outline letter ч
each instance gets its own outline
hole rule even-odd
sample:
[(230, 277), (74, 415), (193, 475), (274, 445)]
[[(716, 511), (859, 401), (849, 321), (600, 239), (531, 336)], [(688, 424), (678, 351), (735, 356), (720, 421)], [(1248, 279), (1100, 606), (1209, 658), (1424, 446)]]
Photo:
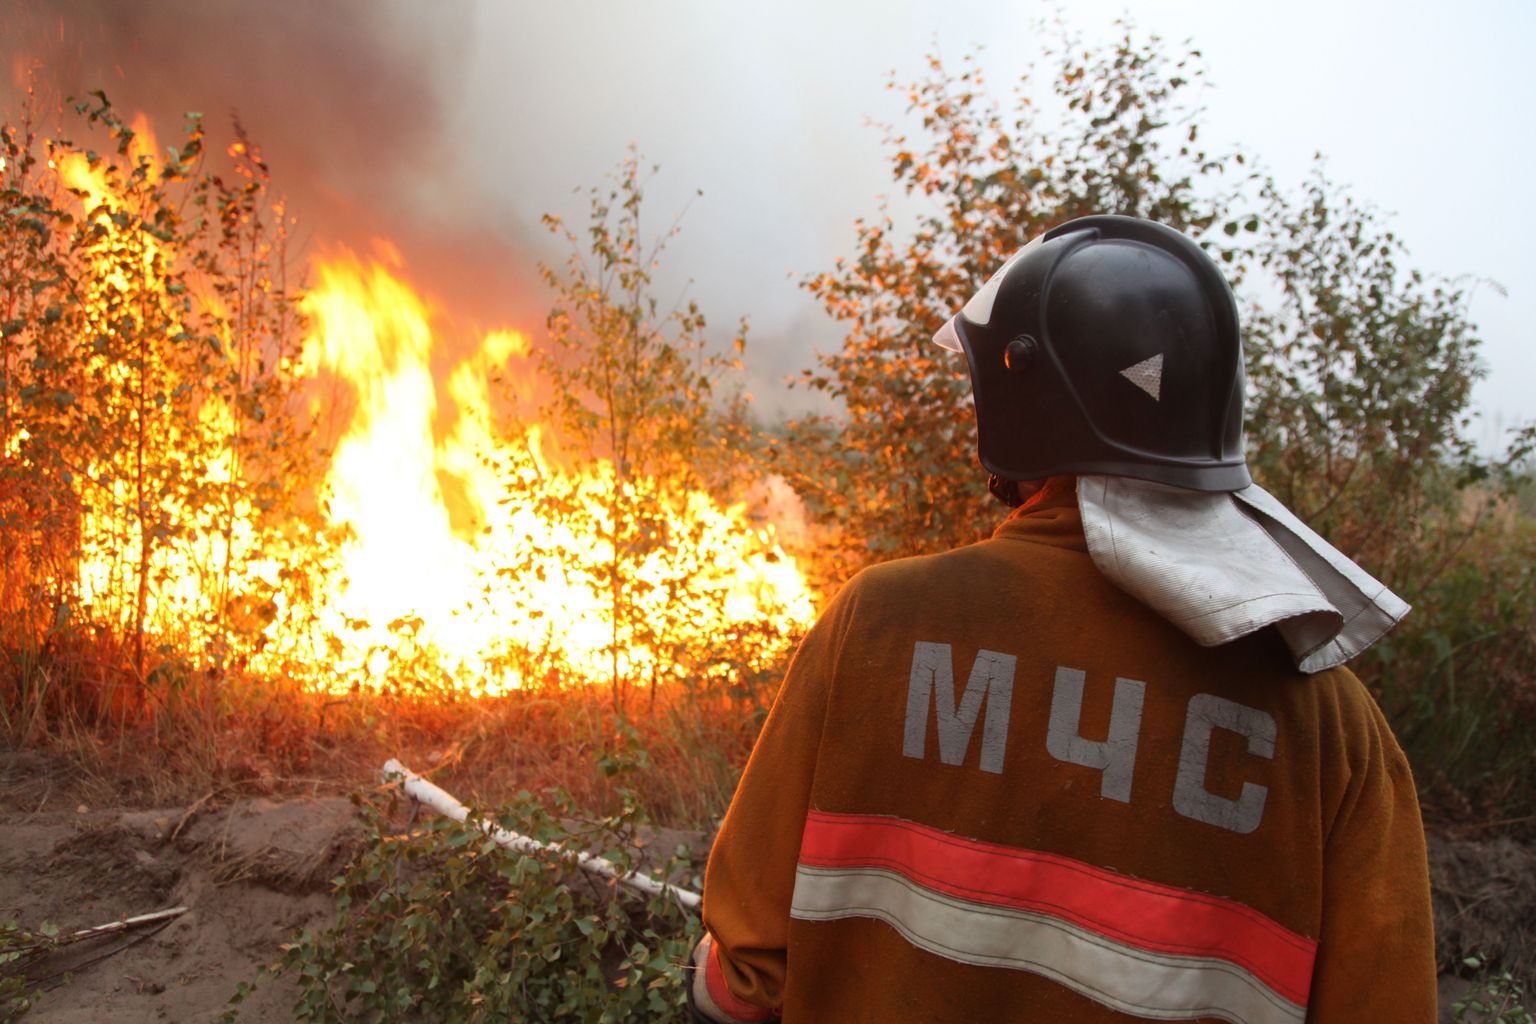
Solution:
[(1116, 678), (1108, 738), (1102, 741), (1091, 741), (1082, 737), (1079, 731), (1086, 674), (1081, 670), (1058, 666), (1055, 674), (1046, 748), (1057, 760), (1100, 770), (1103, 774), (1100, 792), (1102, 797), (1128, 803), (1130, 799), (1146, 685), (1143, 681), (1121, 678)]

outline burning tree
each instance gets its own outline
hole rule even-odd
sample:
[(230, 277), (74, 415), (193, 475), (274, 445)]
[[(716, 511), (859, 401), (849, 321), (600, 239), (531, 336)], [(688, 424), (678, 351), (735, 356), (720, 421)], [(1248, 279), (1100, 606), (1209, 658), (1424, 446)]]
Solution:
[[(592, 188), (586, 242), (554, 215), (544, 222), (571, 245), (565, 266), (541, 268), (556, 300), (547, 321), (552, 345), (537, 361), (550, 395), (540, 418), (555, 433), (562, 456), (598, 470), (581, 476), (551, 472), (535, 441), (505, 466), (514, 482), (506, 501), (546, 521), (593, 520), (598, 526), (591, 549), (565, 551), (560, 571), (600, 597), (606, 635), (601, 644), (613, 707), (622, 710), (631, 687), (644, 683), (653, 701), (659, 683), (728, 688), (777, 665), (790, 639), (808, 623), (812, 608), (803, 582), (766, 527), (749, 522), (741, 504), (723, 508), (716, 495), (740, 494), (750, 460), (743, 402), (738, 393), (717, 396), (740, 366), (747, 334), (744, 323), (733, 340), (735, 357), (713, 354), (705, 341), (706, 319), (693, 301), (663, 309), (653, 291), (653, 271), (678, 222), (652, 240), (641, 225), (645, 180), (639, 156), (631, 151), (608, 190)], [(503, 573), (526, 578), (529, 565), (507, 565)]]
[(267, 173), (258, 153), (243, 139), (232, 148), (228, 180), (206, 167), (202, 123), (191, 117), (180, 146), (159, 151), (146, 125), (127, 125), (100, 93), (74, 110), (108, 138), (104, 152), (60, 138), (39, 140), (30, 119), (4, 126), (4, 220), (0, 224), (0, 443), (0, 516), (7, 643), (58, 644), (73, 625), (91, 629), (100, 643), (125, 648), (126, 658), (96, 660), (98, 676), (112, 660), (130, 669), (129, 690), (100, 694), (107, 704), (140, 703), (156, 673), (191, 651), (212, 668), (256, 655), (294, 577), (276, 556), (275, 535), (296, 528), (295, 499), (309, 478), (290, 412), (299, 324), (287, 284), (284, 215), (268, 194)]

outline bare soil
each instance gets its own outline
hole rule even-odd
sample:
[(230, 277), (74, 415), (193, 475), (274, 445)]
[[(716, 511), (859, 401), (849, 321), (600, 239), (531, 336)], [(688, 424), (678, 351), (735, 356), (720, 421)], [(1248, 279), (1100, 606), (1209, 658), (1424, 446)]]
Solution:
[[(79, 785), (61, 760), (37, 751), (0, 751), (0, 919), (17, 918), (30, 927), (51, 920), (65, 933), (179, 905), (188, 911), (159, 927), (81, 941), (57, 951), (31, 971), (48, 989), (24, 1020), (30, 1023), (216, 1021), (240, 981), (252, 979), (297, 931), (330, 923), (333, 911), (328, 884), (362, 842), (352, 806), (344, 796), (319, 792), (221, 800), (210, 797), (186, 807), (143, 808), (118, 797), (118, 806), (93, 806), (83, 797), (101, 788)], [(1443, 1021), (1451, 1021), (1450, 1005), (1468, 986), (1452, 969), (1467, 954), (1477, 950), (1519, 971), (1532, 993), (1536, 970), (1536, 850), (1505, 838), (1481, 839), (1431, 834), (1430, 852), (1439, 945)], [(290, 979), (265, 980), (241, 1007), (240, 1020), (262, 1024), (289, 1021), (296, 992)]]
[[(251, 979), (299, 929), (327, 924), (334, 913), (328, 883), (351, 855), (361, 837), (349, 800), (333, 794), (283, 799), (253, 798), (169, 808), (96, 807), (79, 801), (80, 789), (59, 776), (68, 770), (36, 752), (0, 754), (0, 918), (16, 918), (33, 929), (45, 919), (59, 925), (62, 934), (153, 911), (185, 905), (187, 912), (160, 927), (94, 938), (61, 948), (30, 970), (48, 989), (24, 1019), (29, 1022), (192, 1022), (218, 1019), (239, 981)], [(261, 1023), (291, 1020), (295, 989), (288, 979), (264, 982), (241, 1008), (241, 1020)]]

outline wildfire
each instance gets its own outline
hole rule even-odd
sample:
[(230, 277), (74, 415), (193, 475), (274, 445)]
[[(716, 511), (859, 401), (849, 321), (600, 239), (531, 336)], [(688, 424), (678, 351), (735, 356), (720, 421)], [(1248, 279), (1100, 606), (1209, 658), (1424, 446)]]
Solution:
[[(399, 255), (386, 246), (373, 262), (345, 253), (317, 263), (305, 307), (314, 328), (304, 351), (307, 367), (340, 377), (356, 405), (331, 460), (327, 484), (331, 518), (349, 529), (342, 549), (345, 583), (329, 609), (337, 634), (353, 623), (352, 657), (362, 654), (372, 679), (385, 676), (401, 622), (412, 623), (413, 641), (440, 652), (469, 689), (497, 690), (521, 684), (528, 667), (511, 653), (554, 653), (588, 678), (604, 678), (616, 667), (629, 678), (650, 678), (670, 670), (646, 644), (619, 650), (609, 595), (579, 565), (606, 565), (613, 555), (605, 497), (613, 484), (610, 462), (570, 467), (551, 457), (540, 425), (498, 432), (488, 380), (495, 369), (525, 381), (531, 374), (528, 339), (512, 331), (492, 332), (438, 384), (430, 367), (435, 343), (430, 309), (402, 278)], [(775, 544), (771, 529), (750, 522), (744, 505), (721, 506), (706, 494), (692, 493), (674, 509), (674, 535), (686, 543), (654, 551), (630, 568), (640, 587), (633, 614), (682, 643), (706, 646), (743, 623), (765, 619), (786, 634), (804, 626), (813, 614), (810, 594), (795, 564)], [(517, 498), (554, 489), (572, 499), (559, 517), (539, 517), (536, 503)], [(682, 601), (669, 579), (704, 580), (710, 608)], [(438, 439), (439, 401), (450, 401), (452, 429)]]
[[(296, 372), (317, 422), (331, 425), (329, 462), (313, 500), (326, 523), (259, 536), (260, 514), (244, 489), (237, 394), (185, 379), (186, 371), (141, 349), (173, 335), (230, 352), (239, 344), (217, 291), (165, 275), (176, 259), (123, 203), (123, 166), (69, 152), (48, 166), (95, 226), (102, 253), (83, 287), (84, 330), (99, 342), (85, 369), (122, 403), (141, 403), (128, 422), (142, 437), (83, 468), (77, 560), (79, 592), (88, 617), (138, 625), (141, 634), (192, 651), (215, 649), (263, 672), (301, 676), (325, 689), (394, 685), (426, 675), (464, 692), (493, 693), (552, 680), (664, 685), (718, 679), (733, 656), (737, 672), (779, 655), (776, 642), (738, 643), (746, 635), (781, 640), (802, 630), (814, 616), (811, 594), (797, 566), (779, 547), (773, 526), (702, 491), (617, 479), (609, 461), (563, 459), (545, 424), (508, 417), (508, 395), (530, 407), (536, 372), (527, 337), (513, 330), (491, 331), (453, 358), (439, 333), (445, 318), (408, 282), (399, 252), (382, 242), (370, 259), (339, 249), (312, 261), (301, 309), (308, 326)], [(120, 333), (125, 296), (141, 294), (147, 282), (163, 281), (160, 321)], [(159, 175), (154, 136), (141, 118), (126, 156), (143, 182)], [(146, 398), (151, 370), (162, 393), (197, 391), (201, 396), (180, 414)], [(614, 521), (622, 502), (646, 504), (643, 544)], [(146, 457), (179, 467), (146, 485)], [(241, 617), (244, 641), (229, 635), (231, 617)], [(508, 383), (507, 395), (492, 395), (495, 374)], [(226, 484), (231, 497), (221, 503), (206, 497)]]

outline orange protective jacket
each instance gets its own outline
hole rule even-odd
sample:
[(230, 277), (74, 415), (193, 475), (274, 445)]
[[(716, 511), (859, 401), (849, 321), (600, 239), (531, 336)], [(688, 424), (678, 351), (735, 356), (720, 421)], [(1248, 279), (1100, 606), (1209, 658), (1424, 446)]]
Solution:
[(1300, 675), (1272, 630), (1216, 648), (1202, 648), (1100, 575), (1087, 554), (1071, 479), (1064, 479), (1006, 520), (991, 540), (936, 556), (895, 561), (863, 571), (838, 594), (802, 643), (751, 757), (709, 859), (704, 896), (705, 941), (696, 953), (698, 1006), (718, 1021), (853, 1022), (1103, 1022), (1150, 1018), (1272, 1024), (1435, 1021), (1435, 964), (1425, 846), (1411, 770), (1375, 703), (1348, 669)]

